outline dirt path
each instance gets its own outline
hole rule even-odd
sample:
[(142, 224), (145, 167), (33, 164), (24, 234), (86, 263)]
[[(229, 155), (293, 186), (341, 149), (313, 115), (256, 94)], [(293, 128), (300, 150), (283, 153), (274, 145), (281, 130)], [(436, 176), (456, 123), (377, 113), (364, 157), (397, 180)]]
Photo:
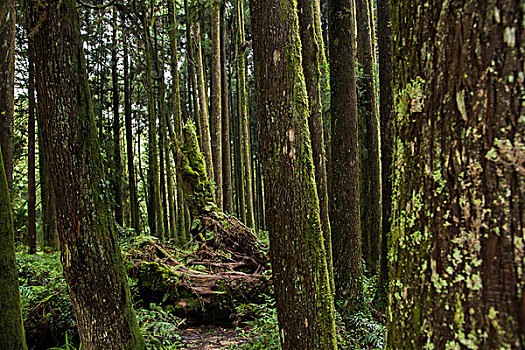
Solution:
[(239, 337), (239, 330), (224, 328), (213, 326), (202, 326), (204, 327), (182, 329), (179, 333), (181, 340), (184, 345), (180, 350), (209, 350), (230, 349), (230, 346), (242, 343), (243, 340)]

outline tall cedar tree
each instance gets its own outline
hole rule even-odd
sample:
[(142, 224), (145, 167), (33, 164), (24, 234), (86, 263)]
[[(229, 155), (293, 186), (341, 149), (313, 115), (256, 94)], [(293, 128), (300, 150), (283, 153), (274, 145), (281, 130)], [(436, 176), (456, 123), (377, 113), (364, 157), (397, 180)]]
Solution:
[(321, 51), (319, 37), (322, 37), (322, 33), (317, 31), (322, 27), (316, 21), (320, 20), (320, 16), (316, 16), (316, 12), (319, 7), (319, 0), (300, 0), (298, 3), (298, 8), (303, 60), (303, 70), (305, 78), (309, 101), (309, 128), (311, 136), (312, 150), (317, 188), (317, 192), (319, 197), (321, 221), (331, 285), (334, 290), (333, 279), (332, 246), (331, 241), (331, 231), (329, 218), (328, 199), (328, 189), (326, 167), (326, 157), (323, 128), (323, 113), (321, 83), (322, 78), (321, 74), (319, 49)]
[(45, 8), (37, 1), (27, 1), (26, 10), (27, 17), (36, 20), (31, 24), (30, 35), (34, 41), (35, 63), (39, 111), (41, 122), (44, 149), (48, 159), (53, 185), (57, 199), (58, 228), (61, 246), (61, 261), (76, 317), (82, 348), (90, 350), (99, 349), (146, 349), (134, 313), (126, 274), (116, 234), (116, 228), (110, 210), (111, 206), (103, 189), (104, 173), (83, 55), (79, 18), (75, 0), (50, 1)]
[(33, 45), (29, 40), (28, 51), (28, 135), (28, 207), (27, 230), (27, 236), (29, 253), (34, 255), (37, 251), (36, 213), (36, 164), (35, 160), (36, 156), (36, 140), (35, 129), (36, 125), (35, 110), (35, 88), (34, 65), (34, 60), (32, 51)]
[(523, 349), (525, 345), (525, 252), (524, 248), (525, 218), (525, 96), (524, 92), (525, 36), (525, 9), (523, 1), (487, 1), (482, 7), (478, 1), (430, 1), (428, 6), (414, 6), (413, 1), (395, 0), (392, 4), (393, 50), (395, 59), (393, 67), (395, 100), (394, 143), (394, 194), (392, 240), (392, 270), (389, 311), (388, 348), (436, 348)]
[(137, 190), (134, 161), (133, 137), (132, 120), (131, 89), (133, 77), (130, 73), (130, 58), (128, 46), (128, 36), (129, 28), (126, 27), (125, 17), (123, 15), (122, 22), (124, 26), (123, 41), (123, 52), (124, 96), (124, 106), (125, 122), (126, 144), (127, 162), (128, 172), (129, 193), (131, 216), (131, 225), (137, 234), (141, 232), (140, 217), (139, 203), (137, 194)]
[(388, 277), (390, 267), (388, 261), (388, 244), (391, 226), (392, 182), (391, 176), (392, 172), (392, 107), (393, 103), (392, 90), (392, 64), (391, 41), (390, 10), (390, 0), (377, 0), (378, 47), (379, 79), (380, 91), (379, 95), (381, 146), (381, 189), (382, 211), (381, 243), (379, 277), (378, 286), (375, 298), (374, 305), (382, 312), (386, 311), (388, 288)]
[(355, 35), (354, 0), (329, 0), (329, 30), (331, 109), (331, 138), (330, 215), (333, 245), (334, 273), (336, 293), (336, 299), (345, 300), (344, 310), (350, 311), (355, 305), (360, 296), (362, 267), (361, 260), (361, 238), (359, 198), (359, 179), (360, 171), (358, 133), (358, 121), (355, 64)]
[(150, 228), (150, 232), (158, 237), (163, 238), (162, 212), (162, 208), (160, 192), (160, 182), (159, 155), (157, 137), (157, 120), (154, 95), (153, 80), (152, 76), (153, 66), (153, 56), (150, 29), (150, 21), (144, 13), (143, 25), (145, 45), (146, 65), (146, 80), (148, 96), (148, 143), (149, 147), (148, 158), (148, 188), (149, 192), (148, 215), (148, 223)]
[(15, 48), (15, 27), (16, 19), (15, 0), (2, 0), (0, 3), (0, 50), (1, 54), (0, 65), (0, 83), (3, 90), (0, 96), (0, 144), (4, 161), (4, 166), (10, 192), (12, 196), (14, 132), (13, 128), (14, 118), (14, 70)]
[(245, 182), (245, 189), (246, 225), (253, 228), (255, 223), (254, 212), (253, 185), (252, 156), (251, 155), (251, 146), (249, 129), (250, 129), (248, 114), (248, 95), (246, 87), (246, 54), (247, 44), (245, 38), (244, 0), (237, 0), (237, 4), (238, 36), (237, 41), (239, 45), (238, 68), (237, 74), (238, 84), (238, 93), (239, 119), (241, 123), (239, 136), (243, 135), (241, 139), (243, 142), (242, 153), (244, 168), (244, 178), (240, 180)]
[(201, 141), (202, 149), (206, 162), (206, 169), (209, 180), (214, 181), (214, 173), (211, 143), (208, 106), (207, 91), (207, 87), (204, 74), (204, 66), (202, 52), (200, 23), (198, 20), (194, 25), (193, 29), (194, 31), (194, 40), (196, 52), (195, 53), (196, 60), (197, 82), (199, 94), (200, 110)]
[[(170, 56), (171, 73), (173, 81), (172, 84), (172, 102), (173, 124), (173, 131), (170, 131), (171, 147), (176, 147), (182, 143), (182, 124), (179, 79), (177, 41), (178, 31), (177, 26), (178, 24), (175, 11), (175, 0), (168, 0), (168, 18), (170, 45), (171, 57)], [(184, 243), (187, 237), (185, 221), (185, 209), (182, 185), (182, 179), (180, 171), (176, 171), (176, 178), (177, 214), (177, 230), (180, 243)], [(168, 119), (168, 130), (171, 130), (170, 123)], [(191, 63), (187, 62), (189, 71)], [(175, 163), (177, 159), (174, 154)], [(192, 97), (188, 96), (189, 100)]]
[(222, 85), (221, 68), (221, 55), (220, 16), (221, 0), (213, 0), (210, 2), (211, 18), (211, 34), (212, 46), (211, 69), (212, 82), (211, 87), (211, 141), (214, 171), (214, 178), (216, 186), (216, 201), (219, 208), (222, 208), (223, 195), (222, 154), (222, 98), (221, 89)]
[(308, 100), (302, 66), (300, 35), (296, 2), (292, 0), (253, 0), (251, 4), (253, 39), (258, 106), (258, 116), (260, 124), (260, 142), (265, 145), (262, 156), (266, 194), (267, 217), (276, 301), (282, 346), (284, 350), (299, 349), (336, 349), (333, 300), (331, 293), (322, 233), (308, 125)]
[(116, 222), (122, 227), (124, 223), (123, 196), (123, 171), (120, 147), (120, 132), (121, 126), (119, 109), (120, 105), (120, 93), (118, 77), (118, 34), (117, 9), (113, 7), (112, 30), (112, 35), (111, 64), (112, 90), (113, 127), (112, 164), (112, 184), (114, 196), (114, 210)]
[(223, 209), (226, 213), (233, 214), (232, 164), (231, 157), (231, 134), (230, 125), (231, 113), (229, 97), (229, 92), (227, 52), (226, 44), (227, 38), (226, 9), (226, 2), (223, 2), (221, 6), (221, 22), (220, 26), (221, 36), (221, 79), (222, 125), (222, 154), (223, 198)]
[(18, 281), (18, 272), (15, 253), (13, 219), (11, 207), (11, 197), (2, 155), (4, 143), (10, 137), (6, 137), (9, 132), (8, 128), (4, 128), (8, 116), (13, 115), (14, 105), (12, 97), (14, 93), (13, 75), (14, 69), (14, 44), (15, 22), (15, 1), (4, 0), (0, 1), (0, 37), (2, 41), (1, 47), (3, 52), (0, 56), (0, 114), (3, 124), (0, 130), (2, 143), (0, 143), (0, 331), (0, 348), (14, 350), (27, 350), (22, 319), (20, 297)]
[(360, 116), (362, 128), (361, 150), (361, 188), (360, 192), (361, 206), (362, 250), (363, 258), (371, 274), (376, 274), (380, 256), (381, 224), (381, 182), (378, 117), (377, 112), (377, 97), (375, 63), (375, 41), (372, 4), (370, 0), (356, 0), (357, 28), (357, 53), (358, 61), (362, 69), (361, 85), (363, 93), (359, 102), (360, 108)]

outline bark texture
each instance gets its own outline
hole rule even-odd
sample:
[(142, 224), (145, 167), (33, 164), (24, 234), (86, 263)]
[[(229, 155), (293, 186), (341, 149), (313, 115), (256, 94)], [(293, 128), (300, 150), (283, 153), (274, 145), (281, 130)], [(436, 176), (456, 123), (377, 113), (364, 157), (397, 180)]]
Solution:
[(3, 0), (0, 4), (0, 83), (3, 91), (0, 95), (0, 144), (4, 161), (4, 166), (10, 193), (12, 197), (14, 132), (13, 128), (14, 118), (14, 83), (15, 35), (16, 12), (14, 0)]
[(216, 189), (216, 202), (219, 208), (222, 208), (223, 198), (222, 151), (222, 98), (221, 89), (222, 85), (221, 68), (221, 55), (220, 16), (221, 0), (212, 0), (210, 4), (211, 15), (212, 19), (211, 24), (212, 55), (211, 62), (211, 73), (212, 77), (211, 92), (211, 120), (212, 132), (211, 136), (214, 173), (214, 178)]
[(363, 73), (361, 79), (362, 94), (359, 104), (361, 131), (361, 188), (360, 192), (361, 206), (362, 252), (369, 272), (373, 275), (377, 272), (380, 254), (381, 226), (381, 181), (379, 141), (379, 126), (377, 108), (377, 96), (375, 66), (375, 42), (373, 26), (373, 14), (371, 0), (356, 0), (356, 9), (358, 30), (357, 37), (357, 56)]
[(48, 2), (46, 8), (34, 1), (27, 2), (26, 13), (36, 21), (31, 24), (30, 36), (34, 37), (36, 77), (39, 94), (38, 100), (44, 147), (49, 163), (52, 181), (57, 198), (58, 229), (60, 237), (62, 266), (75, 312), (82, 349), (145, 349), (145, 343), (139, 331), (138, 324), (133, 311), (131, 298), (107, 193), (104, 192), (104, 176), (94, 116), (85, 68), (80, 31), (79, 19), (76, 1), (66, 0)]
[(525, 5), (523, 1), (431, 1), (428, 6), (415, 5), (413, 1), (395, 0), (392, 4), (395, 110), (394, 133), (394, 192), (388, 342), (388, 348), (481, 349), (519, 349), (525, 347), (525, 247), (525, 206), (525, 92)]
[(231, 113), (229, 97), (229, 91), (226, 42), (227, 38), (226, 19), (226, 5), (224, 2), (221, 6), (221, 67), (222, 121), (222, 159), (223, 191), (223, 210), (228, 213), (233, 215), (233, 200), (232, 177), (231, 144), (231, 134), (230, 127)]
[(34, 255), (37, 251), (36, 213), (36, 164), (35, 160), (36, 154), (36, 141), (35, 128), (36, 124), (35, 111), (35, 88), (34, 65), (34, 61), (32, 51), (32, 43), (30, 42), (28, 46), (28, 77), (29, 81), (28, 88), (28, 208), (27, 231), (27, 236), (29, 253)]
[(311, 138), (316, 184), (320, 207), (321, 223), (327, 256), (327, 262), (332, 290), (335, 288), (333, 274), (331, 232), (329, 216), (328, 201), (328, 191), (326, 165), (326, 157), (323, 126), (323, 110), (321, 84), (322, 77), (321, 72), (321, 66), (319, 50), (323, 49), (318, 38), (323, 34), (317, 31), (322, 27), (315, 21), (320, 20), (320, 16), (316, 16), (316, 12), (319, 6), (318, 0), (300, 0), (298, 3), (298, 8), (303, 60), (302, 64), (308, 96), (309, 104), (309, 117), (308, 121)]
[(381, 150), (381, 190), (382, 212), (381, 243), (379, 277), (378, 286), (374, 302), (374, 304), (381, 312), (385, 312), (387, 305), (388, 283), (388, 278), (390, 266), (388, 262), (388, 254), (391, 223), (392, 187), (392, 152), (393, 148), (392, 139), (392, 108), (393, 104), (392, 89), (392, 64), (391, 41), (390, 10), (390, 0), (377, 0), (377, 19), (378, 27), (377, 34), (378, 38), (379, 88), (379, 107)]
[(255, 73), (258, 95), (258, 116), (260, 127), (260, 141), (264, 145), (262, 155), (264, 174), (268, 231), (270, 235), (270, 245), (276, 300), (282, 347), (286, 350), (299, 349), (335, 349), (336, 345), (333, 306), (324, 247), (308, 125), (308, 100), (302, 67), (301, 46), (296, 2), (292, 0), (251, 0), (252, 23), (255, 65)]
[(329, 32), (331, 104), (331, 126), (330, 215), (332, 232), (335, 286), (337, 300), (344, 300), (344, 309), (349, 312), (355, 305), (360, 296), (362, 267), (361, 258), (360, 198), (359, 193), (360, 164), (359, 153), (357, 100), (355, 66), (355, 35), (354, 0), (330, 0), (329, 5)]

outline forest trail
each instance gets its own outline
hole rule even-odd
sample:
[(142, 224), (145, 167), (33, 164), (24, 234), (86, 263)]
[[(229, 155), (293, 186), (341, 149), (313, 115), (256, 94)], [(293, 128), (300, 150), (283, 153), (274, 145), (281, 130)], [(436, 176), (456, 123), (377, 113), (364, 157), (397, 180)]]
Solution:
[(181, 340), (180, 340), (183, 345), (180, 349), (183, 350), (209, 350), (230, 349), (234, 346), (243, 343), (244, 339), (240, 336), (242, 333), (235, 329), (224, 328), (215, 326), (202, 326), (204, 327), (182, 329), (179, 333)]

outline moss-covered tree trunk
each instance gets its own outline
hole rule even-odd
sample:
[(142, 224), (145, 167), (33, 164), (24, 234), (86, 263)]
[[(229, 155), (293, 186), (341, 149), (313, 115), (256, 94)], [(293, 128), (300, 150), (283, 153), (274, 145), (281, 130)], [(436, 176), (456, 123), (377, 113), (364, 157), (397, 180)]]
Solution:
[(331, 233), (328, 204), (328, 189), (326, 167), (326, 157), (323, 128), (323, 113), (321, 83), (322, 78), (321, 73), (319, 49), (321, 51), (320, 43), (318, 38), (322, 37), (322, 33), (317, 31), (322, 27), (315, 21), (320, 20), (320, 16), (316, 16), (316, 12), (318, 8), (318, 0), (313, 1), (309, 0), (300, 0), (298, 3), (298, 8), (303, 60), (302, 65), (305, 79), (309, 102), (309, 117), (308, 121), (312, 145), (312, 153), (314, 164), (316, 184), (320, 207), (321, 222), (327, 256), (327, 261), (332, 289), (334, 289), (333, 280), (332, 248), (331, 239)]
[(111, 52), (111, 66), (112, 88), (112, 102), (113, 122), (112, 126), (113, 132), (112, 159), (112, 186), (114, 197), (114, 206), (115, 220), (120, 226), (124, 225), (123, 191), (123, 185), (122, 181), (123, 177), (123, 173), (122, 160), (120, 148), (120, 133), (121, 127), (119, 107), (120, 105), (120, 95), (118, 71), (118, 34), (117, 9), (113, 8), (112, 29), (112, 40), (113, 40)]
[(13, 99), (14, 89), (13, 79), (14, 67), (14, 41), (15, 19), (15, 1), (4, 0), (0, 2), (0, 34), (2, 53), (0, 57), (0, 113), (1, 125), (0, 132), (1, 136), (0, 149), (0, 348), (12, 350), (23, 350), (27, 349), (23, 327), (18, 279), (18, 270), (16, 262), (14, 239), (14, 232), (10, 190), (2, 155), (6, 153), (3, 149), (4, 143), (9, 139), (7, 126), (8, 117), (13, 115), (14, 107)]
[(252, 162), (249, 119), (248, 118), (248, 96), (246, 86), (246, 52), (247, 44), (245, 41), (245, 28), (244, 5), (244, 0), (237, 0), (236, 7), (237, 12), (239, 53), (238, 60), (239, 60), (238, 73), (238, 77), (239, 119), (242, 122), (240, 126), (242, 135), (242, 143), (243, 141), (242, 153), (244, 169), (245, 193), (246, 221), (247, 226), (254, 227), (255, 220), (254, 213), (253, 178)]
[(282, 347), (286, 350), (299, 349), (336, 349), (333, 301), (331, 293), (322, 232), (308, 124), (309, 113), (307, 92), (302, 68), (301, 47), (296, 1), (291, 0), (251, 0), (252, 24), (259, 121), (265, 188), (267, 217), (275, 292)]
[(75, 313), (82, 349), (146, 349), (132, 307), (132, 303), (126, 275), (116, 234), (116, 229), (105, 187), (99, 143), (83, 55), (77, 4), (74, 0), (48, 1), (46, 8), (36, 1), (26, 3), (26, 13), (36, 21), (31, 24), (30, 34), (34, 40), (36, 75), (38, 91), (38, 101), (44, 147), (49, 163), (51, 177), (57, 200), (58, 231), (60, 236), (62, 265)]
[(230, 214), (233, 214), (233, 199), (232, 176), (231, 145), (231, 128), (230, 124), (231, 116), (230, 102), (229, 98), (228, 67), (227, 50), (226, 46), (227, 38), (226, 7), (226, 2), (222, 3), (220, 11), (221, 17), (220, 31), (221, 35), (221, 75), (222, 127), (222, 165), (223, 187), (223, 207), (224, 211)]
[(241, 78), (240, 57), (241, 53), (240, 32), (239, 26), (240, 22), (238, 19), (238, 2), (236, 2), (235, 23), (235, 62), (236, 84), (236, 110), (237, 114), (235, 119), (234, 146), (234, 157), (236, 173), (236, 191), (238, 214), (239, 218), (246, 224), (246, 204), (245, 187), (244, 183), (245, 179), (244, 155), (243, 130), (242, 126), (243, 122), (243, 116), (241, 100)]
[(36, 136), (36, 123), (35, 106), (36, 102), (35, 97), (34, 59), (32, 54), (33, 46), (31, 41), (29, 41), (28, 48), (28, 133), (28, 206), (27, 229), (28, 250), (30, 254), (35, 254), (37, 250), (36, 213)]
[(15, 50), (15, 29), (16, 17), (15, 0), (2, 0), (0, 3), (0, 50), (1, 54), (0, 65), (0, 83), (2, 87), (2, 92), (0, 95), (0, 144), (4, 161), (4, 166), (10, 193), (12, 192), (13, 170), (14, 126), (14, 78), (15, 72), (14, 68)]
[(379, 77), (379, 111), (381, 143), (381, 191), (382, 213), (381, 242), (379, 275), (378, 286), (374, 302), (374, 304), (378, 310), (385, 312), (387, 304), (388, 284), (388, 276), (390, 267), (388, 257), (389, 241), (391, 225), (392, 183), (391, 174), (392, 176), (392, 109), (393, 102), (392, 91), (392, 64), (391, 41), (390, 10), (390, 0), (377, 0), (377, 22)]
[(153, 70), (153, 54), (151, 46), (150, 25), (146, 15), (144, 15), (143, 22), (144, 37), (145, 43), (146, 67), (146, 81), (148, 97), (148, 144), (149, 148), (148, 153), (148, 201), (147, 209), (148, 213), (148, 222), (151, 234), (163, 238), (163, 227), (162, 208), (160, 190), (160, 181), (159, 160), (157, 136), (157, 120), (154, 96), (152, 72)]
[[(2, 349), (17, 350), (27, 349), (22, 318), (20, 297), (18, 279), (18, 269), (16, 263), (13, 220), (11, 206), (11, 199), (3, 164), (2, 157), (0, 153), (0, 260), (0, 346)], [(0, 86), (0, 92), (5, 93), (5, 86)]]
[(375, 42), (373, 26), (373, 14), (371, 6), (371, 0), (356, 0), (357, 38), (357, 53), (358, 61), (362, 70), (361, 85), (363, 93), (359, 102), (361, 133), (360, 145), (361, 149), (361, 188), (360, 193), (361, 207), (362, 254), (370, 273), (375, 275), (378, 267), (380, 254), (381, 226), (381, 182), (378, 115), (377, 110), (377, 96), (375, 66)]
[(359, 180), (360, 170), (358, 131), (357, 97), (355, 67), (355, 35), (354, 0), (329, 0), (329, 34), (331, 105), (331, 133), (330, 218), (331, 222), (336, 295), (337, 299), (345, 301), (344, 307), (346, 311), (350, 311), (356, 303), (360, 296), (362, 267), (361, 260), (361, 245)]
[(211, 91), (211, 124), (212, 128), (211, 141), (214, 171), (214, 179), (216, 187), (216, 202), (219, 208), (222, 208), (223, 196), (223, 190), (222, 147), (222, 108), (221, 79), (221, 49), (220, 16), (221, 0), (213, 0), (210, 2), (211, 20), (211, 38), (212, 42), (211, 73), (212, 78)]
[[(123, 38), (123, 50), (124, 98), (125, 127), (126, 137), (126, 147), (128, 172), (129, 194), (131, 213), (131, 223), (132, 227), (137, 233), (141, 232), (139, 203), (137, 193), (136, 177), (135, 173), (133, 139), (132, 119), (131, 96), (131, 89), (133, 77), (130, 73), (130, 57), (128, 49), (128, 29), (125, 27)], [(122, 24), (127, 24), (123, 18)]]
[(525, 247), (525, 143), (525, 9), (523, 1), (432, 1), (426, 6), (414, 6), (413, 1), (395, 0), (392, 4), (395, 110), (394, 133), (394, 193), (388, 341), (388, 348), (481, 349), (521, 349), (525, 347)]

